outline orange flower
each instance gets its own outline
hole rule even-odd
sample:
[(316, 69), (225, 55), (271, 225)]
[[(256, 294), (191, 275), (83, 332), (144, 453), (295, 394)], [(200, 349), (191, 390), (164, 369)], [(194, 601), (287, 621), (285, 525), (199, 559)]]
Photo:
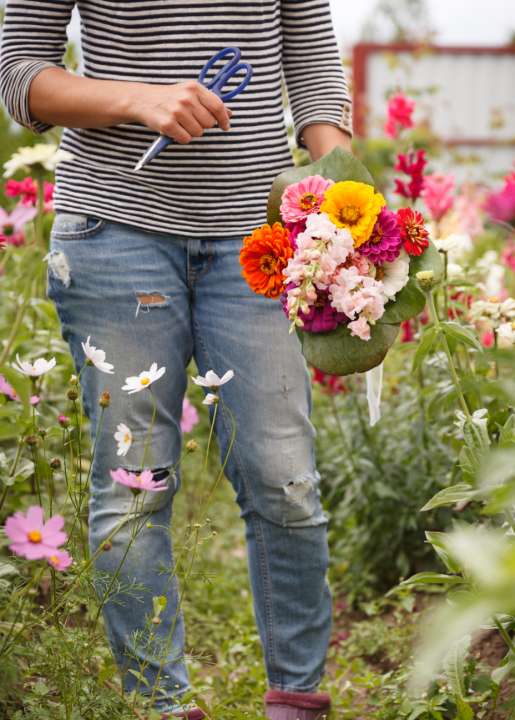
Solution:
[(240, 252), (240, 263), (243, 268), (242, 274), (253, 291), (271, 298), (278, 298), (284, 289), (283, 271), (293, 254), (293, 250), (290, 242), (288, 230), (277, 221), (273, 226), (267, 224), (253, 231), (251, 235), (244, 238), (242, 248)]

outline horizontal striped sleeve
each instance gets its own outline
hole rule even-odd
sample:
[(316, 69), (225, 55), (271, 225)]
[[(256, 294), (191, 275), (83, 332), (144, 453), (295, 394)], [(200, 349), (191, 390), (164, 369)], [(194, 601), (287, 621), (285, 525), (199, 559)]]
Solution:
[(326, 123), (337, 126), (352, 136), (352, 104), (335, 36), (332, 20), (329, 0), (281, 0), (282, 38), (283, 46), (282, 55), (283, 69), (294, 122), (297, 145), (306, 148), (302, 135), (304, 129), (307, 125), (315, 123)]
[(0, 52), (0, 94), (10, 115), (20, 124), (37, 134), (41, 134), (53, 126), (31, 117), (28, 100), (30, 84), (39, 72), (50, 67), (64, 67), (62, 60), (67, 40), (66, 28), (69, 23), (75, 0), (8, 0), (5, 11)]

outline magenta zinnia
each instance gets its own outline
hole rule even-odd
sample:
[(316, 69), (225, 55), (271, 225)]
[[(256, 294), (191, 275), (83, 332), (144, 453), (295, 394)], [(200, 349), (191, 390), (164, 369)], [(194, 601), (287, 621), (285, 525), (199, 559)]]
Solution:
[(310, 214), (320, 212), (320, 206), (324, 199), (324, 192), (333, 184), (333, 180), (327, 180), (321, 176), (315, 175), (307, 178), (286, 188), (283, 194), (280, 210), (284, 223), (296, 223), (302, 221)]
[(386, 208), (382, 208), (375, 225), (370, 239), (365, 243), (359, 247), (358, 251), (364, 255), (374, 264), (381, 265), (385, 262), (392, 262), (399, 256), (402, 246), (402, 242), (400, 230), (397, 220), (396, 214)]

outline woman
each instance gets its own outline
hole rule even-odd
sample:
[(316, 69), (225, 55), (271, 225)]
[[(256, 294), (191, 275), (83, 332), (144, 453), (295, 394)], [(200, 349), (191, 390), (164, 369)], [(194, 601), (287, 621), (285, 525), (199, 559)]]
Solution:
[[(12, 117), (38, 134), (54, 126), (64, 126), (61, 147), (74, 155), (57, 168), (49, 273), (49, 296), (54, 300), (78, 370), (85, 362), (82, 344), (88, 336), (116, 367), (112, 377), (87, 364), (81, 375), (86, 410), (95, 433), (102, 390), (109, 389), (112, 399), (95, 455), (89, 505), (90, 549), (94, 553), (131, 506), (130, 489), (112, 481), (109, 471), (121, 465), (126, 470), (141, 472), (143, 448), (150, 417), (148, 392), (125, 393), (122, 380), (156, 364), (167, 367), (154, 392), (157, 407), (150, 467), (156, 479), (167, 480), (166, 492), (147, 492), (139, 515), (149, 518), (123, 558), (132, 532), (128, 522), (96, 562), (96, 586), (100, 594), (121, 562), (120, 587), (102, 607), (107, 633), (128, 692), (138, 685), (132, 670), (143, 668), (156, 707), (168, 716), (200, 718), (203, 712), (180, 703), (189, 686), (184, 659), (184, 630), (176, 580), (161, 569), (173, 567), (169, 528), (172, 503), (180, 479), (169, 471), (181, 453), (180, 419), (188, 364), (193, 357), (200, 372), (234, 370), (234, 378), (220, 387), (220, 396), (236, 418), (237, 434), (226, 469), (244, 520), (256, 619), (264, 650), (269, 686), (265, 699), (267, 717), (277, 720), (315, 720), (329, 712), (329, 697), (317, 689), (323, 674), (331, 622), (331, 600), (327, 582), (327, 521), (319, 500), (319, 478), (314, 459), (309, 376), (295, 335), (291, 335), (280, 305), (251, 292), (242, 277), (238, 257), (243, 237), (266, 220), (266, 199), (273, 177), (292, 164), (283, 114), (282, 73), (286, 80), (297, 140), (316, 159), (338, 145), (350, 149), (351, 123), (350, 102), (332, 27), (329, 0), (231, 0), (80, 0), (84, 78), (63, 69), (62, 56), (74, 0), (8, 0), (3, 31), (0, 76), (2, 96)], [(225, 46), (238, 46), (255, 71), (251, 85), (228, 106), (194, 80), (207, 60)], [(161, 659), (151, 652), (143, 632), (152, 614), (152, 596), (167, 595), (168, 603), (155, 632), (165, 651)], [(159, 132), (177, 141), (136, 174), (132, 169)], [(121, 464), (113, 436), (120, 421), (132, 430), (133, 442)], [(231, 426), (224, 411), (217, 415), (216, 431), (223, 456), (229, 448)]]

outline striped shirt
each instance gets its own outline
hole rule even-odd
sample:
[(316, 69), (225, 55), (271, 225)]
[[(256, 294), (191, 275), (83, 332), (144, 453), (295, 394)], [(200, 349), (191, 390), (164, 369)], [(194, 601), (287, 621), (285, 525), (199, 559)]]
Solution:
[[(254, 67), (253, 79), (246, 90), (228, 103), (233, 112), (230, 132), (214, 127), (186, 145), (172, 144), (136, 174), (132, 169), (156, 136), (155, 131), (135, 122), (104, 128), (64, 129), (59, 147), (73, 154), (73, 159), (61, 162), (56, 170), (54, 204), (55, 210), (88, 214), (154, 231), (196, 237), (232, 237), (245, 234), (266, 222), (266, 201), (274, 176), (293, 165), (284, 116), (282, 77), (286, 82), (297, 142), (303, 148), (302, 130), (310, 123), (329, 123), (352, 133), (351, 103), (334, 33), (328, 0), (86, 0), (78, 0), (85, 78), (171, 84), (197, 78), (204, 63), (223, 47), (236, 46), (242, 50), (242, 59)], [(31, 117), (28, 104), (29, 85), (35, 76), (46, 67), (63, 67), (62, 60), (74, 0), (7, 0), (0, 59), (0, 92), (12, 118), (39, 135), (53, 126)]]

